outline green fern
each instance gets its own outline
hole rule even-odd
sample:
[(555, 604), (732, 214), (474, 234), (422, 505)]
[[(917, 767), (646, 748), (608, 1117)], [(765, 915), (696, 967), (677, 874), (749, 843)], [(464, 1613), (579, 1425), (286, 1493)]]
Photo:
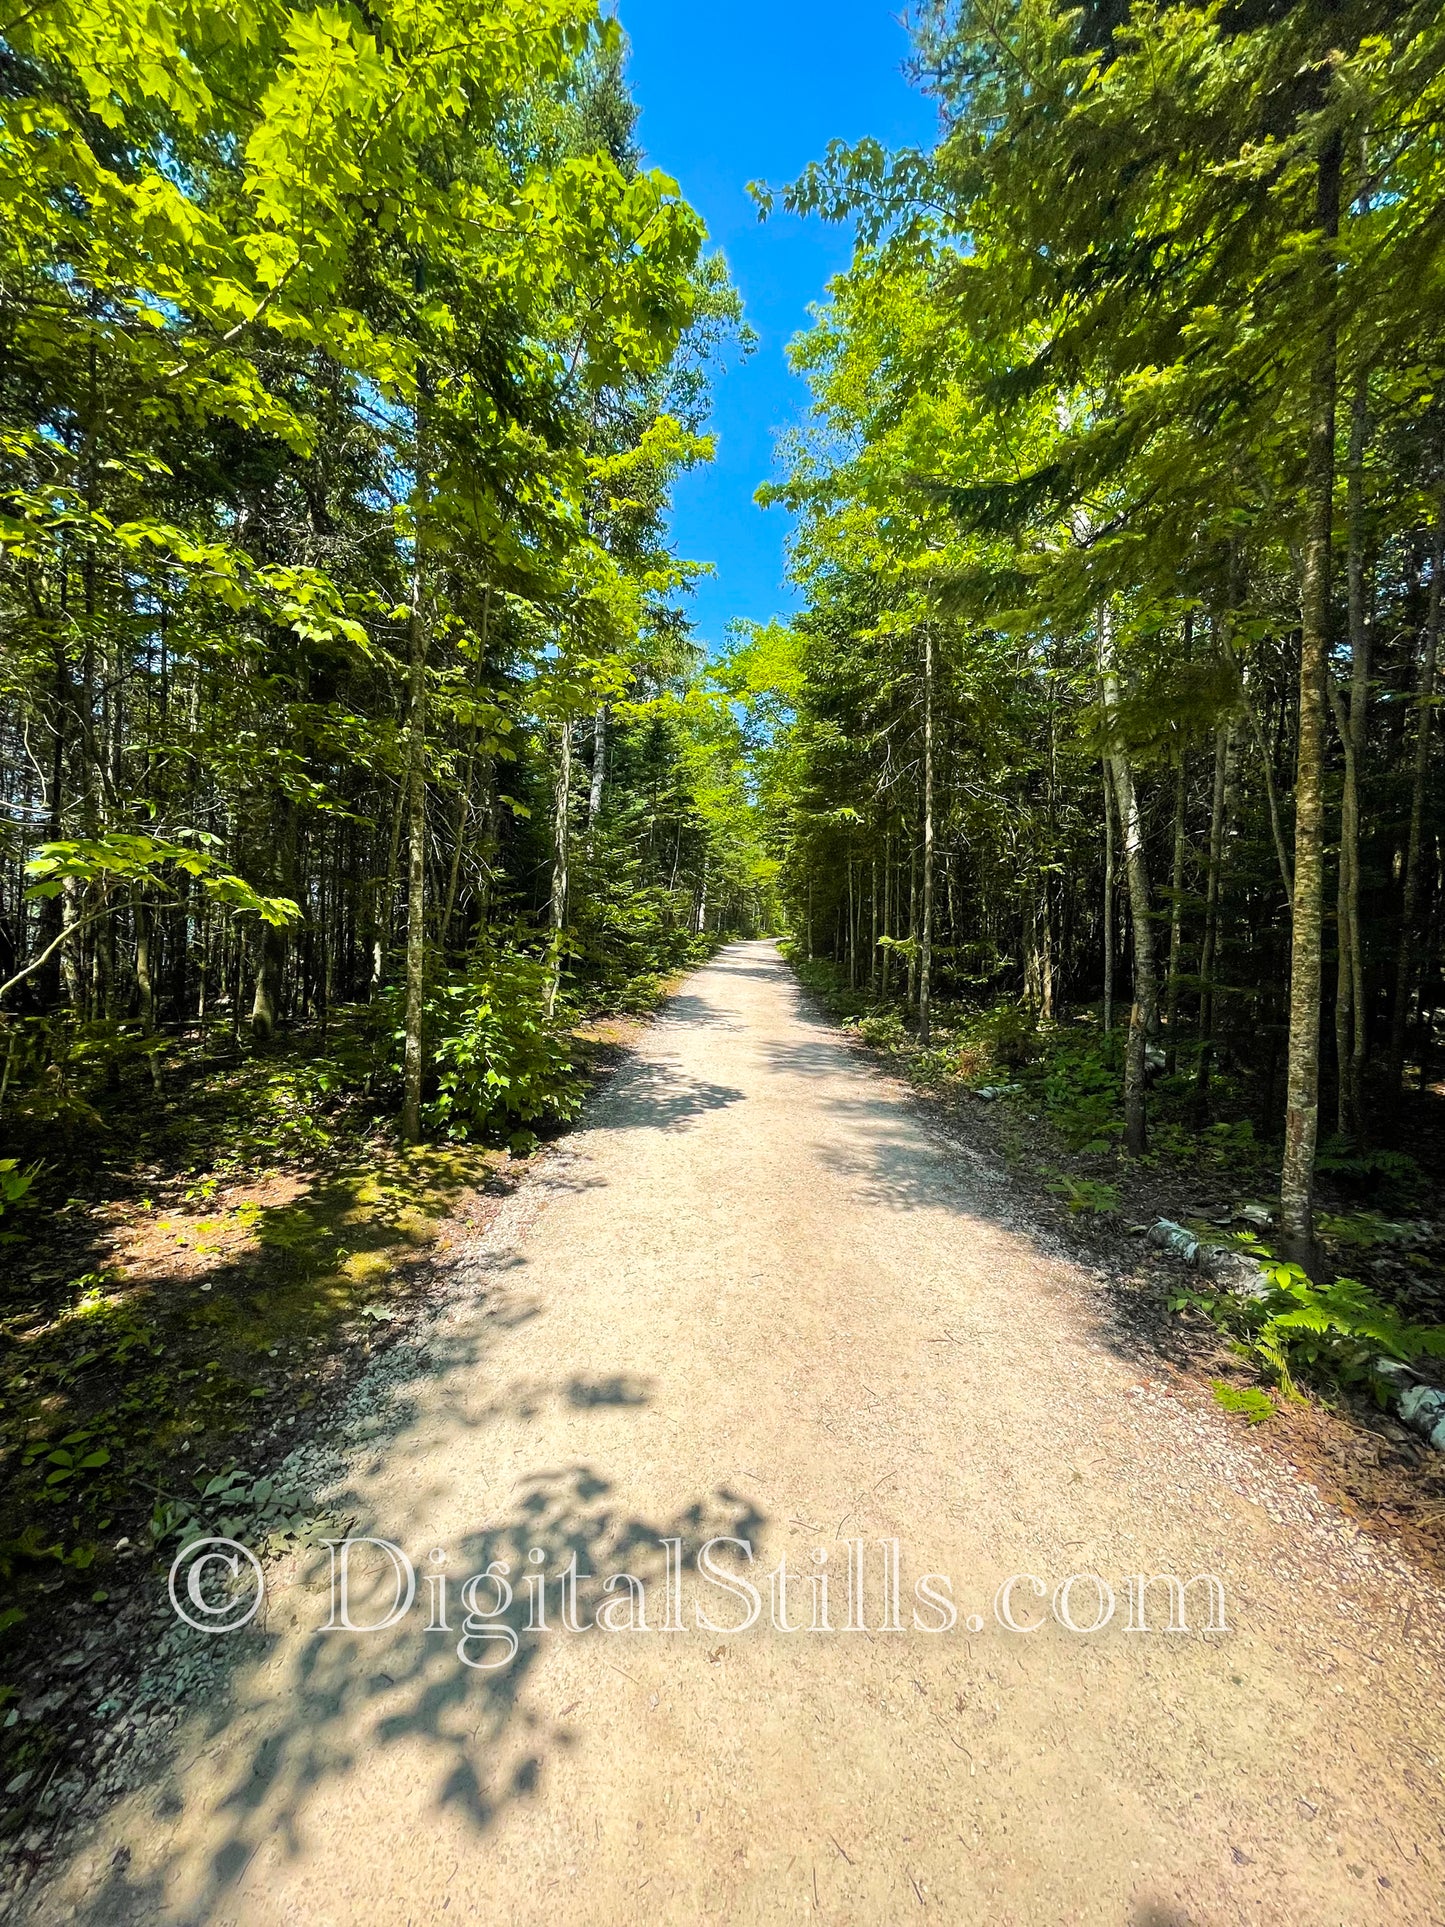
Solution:
[(1226, 1412), (1243, 1416), (1251, 1426), (1259, 1424), (1274, 1416), (1276, 1407), (1267, 1393), (1259, 1389), (1236, 1387), (1223, 1380), (1212, 1380), (1211, 1384), (1214, 1399)]
[(1190, 1293), (1171, 1301), (1171, 1308), (1197, 1308), (1231, 1336), (1238, 1356), (1266, 1370), (1285, 1397), (1300, 1398), (1297, 1380), (1304, 1378), (1338, 1384), (1372, 1384), (1378, 1397), (1385, 1394), (1375, 1368), (1381, 1355), (1408, 1364), (1422, 1356), (1445, 1356), (1445, 1327), (1413, 1324), (1359, 1281), (1342, 1278), (1329, 1285), (1316, 1285), (1298, 1266), (1255, 1251), (1270, 1288), (1262, 1298), (1246, 1299), (1230, 1293)]

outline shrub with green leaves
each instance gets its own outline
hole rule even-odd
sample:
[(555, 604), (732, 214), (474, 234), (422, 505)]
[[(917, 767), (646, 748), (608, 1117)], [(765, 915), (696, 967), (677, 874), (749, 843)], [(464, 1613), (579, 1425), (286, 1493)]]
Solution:
[(862, 1040), (878, 1049), (903, 1049), (910, 1041), (900, 1013), (893, 1008), (869, 1013), (857, 1020), (856, 1028)]
[[(35, 1200), (31, 1193), (43, 1167), (37, 1163), (23, 1168), (15, 1157), (0, 1159), (0, 1217), (33, 1207)], [(0, 1232), (0, 1243), (13, 1243), (19, 1234), (8, 1228)]]
[[(547, 961), (501, 945), (476, 950), (465, 971), (450, 976), (429, 992), (424, 1027), (432, 1055), (424, 1120), (429, 1133), (456, 1140), (522, 1137), (522, 1127), (570, 1120), (580, 1107), (583, 1085), (574, 1068), (571, 1041), (563, 1022), (545, 1017), (549, 972)], [(390, 999), (393, 1067), (399, 1067), (403, 1037), (398, 992)]]
[(1120, 1091), (1122, 1039), (1118, 1033), (1101, 1036), (1091, 1032), (1074, 1035), (1064, 1031), (1054, 1038), (1042, 1068), (1041, 1095), (1047, 1115), (1072, 1151), (1093, 1154), (1109, 1151), (1123, 1132), (1123, 1121)]
[(987, 1011), (969, 1027), (970, 1035), (987, 1044), (993, 1067), (1003, 1070), (1017, 1070), (1031, 1061), (1036, 1054), (1039, 1040), (1037, 1020), (1032, 1011), (1016, 1003), (1002, 1002)]

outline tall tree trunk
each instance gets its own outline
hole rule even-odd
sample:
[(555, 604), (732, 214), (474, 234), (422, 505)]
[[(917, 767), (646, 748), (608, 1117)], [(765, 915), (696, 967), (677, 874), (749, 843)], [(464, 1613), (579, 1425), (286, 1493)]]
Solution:
[(1429, 771), (1435, 681), (1441, 618), (1442, 566), (1445, 562), (1445, 488), (1438, 497), (1431, 556), (1432, 570), (1423, 648), (1417, 687), (1417, 727), (1411, 807), (1404, 871), (1401, 921), (1390, 1042), (1390, 1082), (1394, 1092), (1402, 1091), (1407, 1023), (1416, 953), (1415, 928), (1419, 899), (1420, 860), (1424, 826), (1424, 810)]
[(1186, 841), (1185, 822), (1187, 784), (1187, 756), (1182, 750), (1177, 774), (1173, 823), (1170, 910), (1165, 1006), (1166, 1062), (1170, 1074), (1177, 1069), (1178, 1015), (1180, 992), (1182, 935), (1182, 905)]
[[(459, 885), (461, 865), (471, 804), (477, 745), (477, 725), (473, 723), (470, 733), (445, 900), (440, 926), (440, 940), (444, 948), (449, 945)], [(482, 623), (472, 691), (473, 701), (479, 699), (487, 652), (491, 597), (491, 587), (484, 588)]]
[(1303, 557), (1289, 1027), (1285, 1135), (1281, 1175), (1281, 1230), (1287, 1255), (1309, 1270), (1317, 1265), (1313, 1215), (1320, 1053), (1324, 846), (1324, 762), (1326, 695), (1331, 622), (1331, 556), (1337, 372), (1336, 251), (1340, 204), (1341, 138), (1336, 130), (1325, 135), (1318, 162), (1316, 220), (1320, 246), (1316, 274), (1321, 335), (1310, 383), (1310, 419), (1306, 474), (1306, 537)]
[(855, 930), (854, 874), (855, 862), (851, 848), (847, 857), (847, 923), (846, 958), (849, 987), (855, 990), (857, 980)]
[[(154, 953), (156, 922), (153, 908), (137, 898), (134, 904), (136, 943), (135, 967), (138, 997), (138, 1011), (143, 1035), (148, 1038), (154, 1035), (156, 1027), (156, 1007)], [(146, 1067), (154, 1092), (159, 1095), (162, 1088), (161, 1058), (158, 1050), (152, 1049), (146, 1053)]]
[(475, 741), (469, 746), (458, 804), (452, 854), (439, 930), (440, 941), (444, 949), (449, 946), (459, 890), (461, 866), (471, 808), (475, 760)]
[(906, 983), (906, 1003), (913, 1006), (916, 1002), (918, 975), (918, 838), (916, 832), (910, 839), (909, 868), (908, 934), (909, 944)]
[(1196, 1084), (1194, 1102), (1199, 1123), (1203, 1123), (1207, 1117), (1209, 1084), (1213, 1053), (1215, 1004), (1214, 979), (1220, 900), (1233, 725), (1224, 723), (1216, 731), (1204, 920), (1200, 956), (1200, 992)]
[(423, 399), (418, 405), (413, 564), (410, 602), (407, 803), (408, 848), (403, 1093), (400, 1133), (404, 1143), (415, 1144), (421, 1140), (421, 1106), (424, 1060), (423, 1016), (425, 987), (427, 670), (430, 640), (426, 543), (429, 478)]
[[(67, 740), (67, 722), (74, 700), (70, 669), (63, 642), (57, 638), (53, 644), (54, 702), (49, 783), (47, 841), (60, 841), (64, 832), (64, 798)], [(36, 947), (40, 954), (50, 949), (65, 928), (65, 907), (62, 894), (41, 901)], [(58, 944), (49, 962), (37, 974), (37, 989), (42, 1005), (48, 1008), (59, 1002), (65, 962)]]
[(1363, 1080), (1367, 1046), (1363, 935), (1360, 919), (1360, 768), (1367, 737), (1372, 638), (1367, 595), (1364, 517), (1364, 458), (1368, 436), (1368, 377), (1362, 372), (1357, 379), (1351, 413), (1347, 500), (1348, 528), (1348, 599), (1351, 666), (1349, 713), (1331, 677), (1328, 687), (1344, 758), (1337, 899), (1337, 980), (1336, 989), (1337, 1123), (1340, 1134), (1359, 1143), (1363, 1138)]
[(570, 844), (569, 826), (572, 779), (572, 729), (570, 721), (564, 720), (560, 727), (559, 764), (554, 796), (554, 836), (553, 867), (549, 906), (549, 920), (552, 931), (552, 965), (546, 993), (546, 1013), (549, 1019), (553, 1016), (560, 985), (562, 962), (562, 939), (567, 914)]
[(1114, 901), (1115, 895), (1115, 862), (1114, 813), (1108, 759), (1106, 755), (1103, 767), (1103, 800), (1105, 839), (1105, 854), (1103, 912), (1103, 1028), (1106, 1035), (1112, 1031), (1115, 981)]
[(373, 887), (372, 897), (374, 913), (371, 973), (371, 995), (374, 1000), (386, 981), (387, 954), (390, 949), (394, 914), (402, 828), (407, 815), (409, 796), (409, 778), (404, 778), (398, 789), (389, 835), (387, 860), (384, 875)]
[(199, 915), (198, 943), (200, 954), (196, 1020), (201, 1043), (205, 1045), (208, 1010), (209, 978), (212, 961), (212, 921), (209, 900), (203, 899)]
[[(885, 832), (884, 867), (883, 933), (885, 937), (892, 937), (893, 890), (892, 840), (890, 832)], [(891, 945), (884, 943), (881, 954), (879, 998), (883, 1001), (887, 1000), (891, 957)]]
[[(274, 1038), (281, 1014), (281, 998), (289, 945), (288, 930), (262, 922), (256, 936), (255, 975), (250, 1021), (252, 1041), (264, 1045)], [(297, 899), (297, 808), (292, 798), (277, 793), (273, 803), (272, 827), (275, 840), (272, 870), (279, 893)]]
[(930, 1043), (930, 1017), (933, 909), (934, 835), (934, 645), (932, 624), (924, 624), (924, 795), (923, 818), (922, 894), (918, 989), (920, 1047), (927, 1049)]
[(242, 1038), (242, 1014), (245, 959), (245, 943), (239, 926), (233, 918), (229, 928), (225, 966), (228, 973), (227, 988), (232, 1044), (239, 1050)]
[(1112, 759), (1115, 788), (1118, 797), (1131, 918), (1133, 991), (1127, 1049), (1124, 1095), (1125, 1109), (1125, 1150), (1137, 1157), (1147, 1151), (1147, 1048), (1158, 1027), (1158, 991), (1150, 891), (1140, 813), (1132, 765), (1127, 755), (1119, 754)]
[(1131, 1156), (1142, 1156), (1148, 1149), (1147, 1112), (1147, 1048), (1158, 1027), (1158, 994), (1151, 898), (1139, 805), (1131, 758), (1118, 739), (1118, 681), (1114, 668), (1111, 612), (1105, 607), (1099, 619), (1099, 647), (1109, 766), (1120, 823), (1131, 918), (1133, 988), (1124, 1080), (1125, 1148)]
[(138, 997), (138, 1014), (143, 1035), (149, 1036), (155, 1031), (155, 1001), (152, 954), (153, 917), (149, 908), (138, 896), (134, 903), (136, 942), (135, 968)]
[(869, 990), (871, 998), (877, 996), (879, 960), (879, 933), (878, 863), (875, 855), (870, 858), (870, 897), (871, 937), (869, 967)]
[(609, 708), (605, 704), (597, 711), (594, 721), (593, 757), (590, 778), (588, 805), (588, 828), (592, 828), (596, 823), (601, 811), (604, 792)]

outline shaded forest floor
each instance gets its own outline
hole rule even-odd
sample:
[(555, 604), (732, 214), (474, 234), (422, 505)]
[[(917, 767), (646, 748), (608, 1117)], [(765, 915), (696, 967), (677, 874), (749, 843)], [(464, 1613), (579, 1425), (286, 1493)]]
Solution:
[[(255, 1541), (303, 1541), (331, 1530), (306, 1493), (281, 1490), (268, 1473), (321, 1425), (372, 1357), (426, 1308), (438, 1260), (487, 1225), (545, 1147), (524, 1151), (461, 1144), (402, 1151), (362, 1080), (346, 1075), (347, 1037), (299, 1032), (268, 1053), (239, 1052), (226, 1037), (183, 1055), (156, 1092), (141, 1066), (106, 1095), (91, 1123), (47, 1144), (43, 1205), (6, 1215), (0, 1266), (0, 1790), (12, 1821), (22, 1821), (63, 1759), (87, 1739), (82, 1710), (103, 1696), (106, 1671), (125, 1666), (125, 1630), (154, 1615), (157, 1573), (192, 1520), (216, 1529), (241, 1523)], [(575, 1067), (595, 1083), (623, 1060), (644, 1019), (596, 1017), (573, 1032)]]
[[(1148, 1225), (1162, 1216), (1222, 1242), (1270, 1235), (1260, 1218), (1278, 1202), (1278, 1151), (1233, 1120), (1193, 1129), (1167, 1091), (1156, 1096), (1153, 1148), (1146, 1159), (1130, 1160), (1089, 1129), (1091, 1073), (1076, 1066), (1098, 1059), (1097, 1012), (1036, 1042), (1029, 1062), (1003, 1063), (986, 1042), (991, 1029), (1015, 1036), (1009, 1004), (991, 1013), (945, 1003), (935, 1017), (931, 1050), (922, 1052), (898, 1005), (884, 1006), (849, 988), (832, 965), (795, 963), (800, 978), (858, 1049), (907, 1082), (948, 1141), (1003, 1168), (1027, 1199), (1030, 1214), (1068, 1252), (1097, 1266), (1132, 1342), (1148, 1354), (1154, 1379), (1194, 1397), (1258, 1387), (1258, 1376), (1209, 1319), (1181, 1299), (1202, 1287), (1200, 1275), (1144, 1238)], [(1431, 1570), (1445, 1577), (1445, 1458), (1382, 1410), (1364, 1388), (1316, 1381), (1293, 1398), (1271, 1389), (1267, 1416), (1251, 1428), (1289, 1465), (1364, 1530), (1391, 1540)], [(1321, 1174), (1321, 1220), (1333, 1233), (1324, 1246), (1333, 1264), (1424, 1324), (1445, 1318), (1445, 1196), (1439, 1161), (1425, 1155), (1445, 1134), (1445, 1101), (1433, 1094), (1413, 1098), (1410, 1138), (1421, 1158), (1380, 1158), (1384, 1170)], [(1091, 1107), (1095, 1128), (1104, 1125), (1112, 1105), (1101, 1094)]]

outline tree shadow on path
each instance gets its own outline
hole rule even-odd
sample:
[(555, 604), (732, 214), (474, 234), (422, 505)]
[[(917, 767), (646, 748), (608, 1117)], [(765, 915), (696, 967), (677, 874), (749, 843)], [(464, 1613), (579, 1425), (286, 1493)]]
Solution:
[[(644, 1583), (651, 1629), (663, 1616), (664, 1540), (680, 1540), (688, 1564), (705, 1541), (721, 1535), (756, 1542), (765, 1520), (751, 1503), (723, 1487), (658, 1520), (631, 1513), (610, 1484), (584, 1464), (530, 1476), (506, 1518), (447, 1546), (447, 1630), (422, 1630), (435, 1608), (426, 1547), (406, 1547), (418, 1571), (417, 1598), (408, 1616), (392, 1630), (319, 1633), (328, 1605), (328, 1558), (318, 1557), (302, 1585), (279, 1596), (275, 1612), (300, 1609), (301, 1629), (238, 1635), (223, 1655), (230, 1693), (214, 1692), (215, 1710), (180, 1729), (170, 1757), (146, 1772), (152, 1810), (173, 1825), (170, 1842), (158, 1856), (119, 1853), (70, 1918), (99, 1927), (162, 1922), (206, 1927), (237, 1905), (245, 1872), (264, 1847), (271, 1876), (276, 1862), (328, 1852), (316, 1806), (355, 1780), (352, 1809), (365, 1806), (362, 1778), (382, 1790), (392, 1755), (407, 1787), (425, 1787), (424, 1804), (460, 1816), (480, 1841), (510, 1806), (539, 1792), (549, 1758), (579, 1742), (576, 1731), (522, 1702), (551, 1642), (588, 1641), (599, 1666), (622, 1650), (625, 1636), (591, 1626), (608, 1575), (626, 1571)], [(359, 1554), (350, 1612), (357, 1623), (383, 1616), (395, 1593), (384, 1554)], [(189, 1769), (224, 1747), (228, 1752), (219, 1789), (196, 1802)], [(557, 1578), (576, 1556), (579, 1634), (561, 1627)], [(473, 1597), (482, 1617), (470, 1620), (459, 1596), (463, 1581), (495, 1565), (506, 1583), (501, 1594), (487, 1581)], [(533, 1598), (523, 1579), (546, 1574), (546, 1629), (532, 1626)], [(373, 1520), (351, 1531), (387, 1537), (387, 1527)], [(625, 1391), (616, 1403), (641, 1403)]]

